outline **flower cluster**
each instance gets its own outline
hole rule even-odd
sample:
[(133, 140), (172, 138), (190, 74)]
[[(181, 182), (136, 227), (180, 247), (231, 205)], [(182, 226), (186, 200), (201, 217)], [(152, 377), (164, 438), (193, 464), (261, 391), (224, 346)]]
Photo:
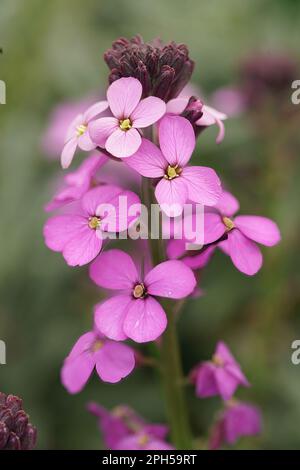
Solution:
[[(61, 155), (62, 168), (67, 168), (71, 165), (76, 151), (91, 152), (74, 171), (67, 173), (63, 182), (45, 209), (54, 213), (46, 222), (44, 228), (45, 243), (53, 251), (60, 252), (69, 266), (81, 266), (89, 264), (89, 276), (94, 283), (104, 290), (107, 297), (94, 307), (93, 328), (79, 338), (64, 362), (61, 374), (62, 383), (71, 394), (82, 390), (94, 369), (103, 381), (113, 383), (118, 382), (132, 372), (136, 364), (139, 343), (155, 341), (162, 337), (173, 314), (169, 309), (177, 300), (195, 296), (199, 290), (197, 283), (198, 273), (207, 265), (217, 247), (229, 256), (237, 269), (248, 275), (253, 275), (262, 267), (262, 254), (257, 244), (272, 246), (280, 241), (280, 231), (274, 222), (262, 216), (234, 216), (240, 207), (237, 199), (222, 187), (220, 179), (214, 169), (190, 163), (199, 137), (202, 131), (212, 125), (218, 126), (217, 144), (223, 140), (226, 115), (205, 104), (196, 96), (187, 96), (183, 88), (189, 81), (194, 65), (189, 56), (186, 46), (173, 43), (164, 46), (158, 41), (147, 44), (138, 37), (129, 40), (120, 38), (104, 56), (111, 72), (105, 100), (94, 103), (73, 119), (67, 132)], [(227, 402), (214, 433), (214, 447), (222, 440), (232, 444), (238, 435), (257, 433), (259, 427), (257, 414), (249, 405), (233, 403), (231, 399), (238, 385), (248, 386), (248, 382), (225, 345), (219, 342), (213, 361), (202, 364), (193, 373), (197, 395), (202, 397), (218, 394)], [(124, 251), (109, 246), (109, 238), (121, 238), (133, 228), (141, 226), (142, 203), (149, 206), (157, 202), (163, 215), (175, 226), (180, 217), (189, 219), (192, 223), (197, 213), (197, 205), (201, 205), (204, 213), (202, 232), (203, 248), (187, 252), (184, 234), (169, 241), (153, 240), (139, 249), (131, 256)], [(166, 449), (171, 447), (164, 441), (166, 430), (148, 425), (126, 408), (110, 413), (97, 405), (90, 406), (92, 412), (97, 415), (108, 447), (122, 449)], [(133, 182), (134, 190), (142, 186), (139, 196), (128, 186), (127, 181)], [(244, 415), (242, 427), (236, 427), (239, 417)], [(187, 203), (192, 208), (187, 214), (184, 210)], [(123, 342), (131, 340), (131, 346)]]
[(35, 446), (37, 438), (37, 430), (29, 421), (29, 417), (23, 409), (23, 405), (22, 401), (19, 397), (12, 395), (6, 395), (0, 391), (0, 450), (32, 450)]

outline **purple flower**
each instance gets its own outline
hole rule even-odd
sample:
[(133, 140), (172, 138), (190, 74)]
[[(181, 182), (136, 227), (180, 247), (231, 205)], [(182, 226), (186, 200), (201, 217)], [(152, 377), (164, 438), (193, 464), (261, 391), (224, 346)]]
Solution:
[(260, 433), (262, 425), (261, 420), (261, 414), (259, 409), (251, 404), (233, 400), (226, 403), (226, 408), (221, 414), (216, 424), (214, 426), (210, 438), (209, 448), (212, 450), (218, 449), (224, 442), (232, 446), (240, 437), (247, 436), (253, 436)]
[(95, 322), (99, 330), (108, 337), (115, 340), (122, 340), (130, 338), (139, 343), (156, 340), (165, 330), (167, 323), (165, 311), (155, 297), (157, 296), (178, 299), (188, 296), (194, 289), (196, 282), (193, 272), (180, 261), (169, 261), (163, 262), (156, 266), (145, 275), (139, 274), (131, 257), (121, 250), (111, 250), (101, 254), (90, 266), (90, 277), (100, 287), (120, 291), (120, 293), (97, 305), (95, 309)]
[(192, 371), (191, 377), (196, 385), (196, 392), (197, 396), (202, 398), (216, 395), (220, 395), (224, 401), (231, 399), (237, 388), (240, 385), (247, 387), (249, 384), (240, 367), (230, 352), (227, 346), (222, 342), (218, 342), (215, 352), (211, 361), (203, 362)]
[(107, 151), (116, 157), (124, 158), (134, 154), (140, 147), (142, 140), (139, 129), (147, 127), (153, 124), (157, 121), (165, 114), (166, 106), (164, 102), (160, 99), (152, 96), (141, 100), (142, 92), (142, 86), (138, 79), (129, 77), (119, 79), (111, 84), (107, 91), (107, 100), (113, 117), (105, 117), (95, 120), (89, 127), (90, 136), (93, 142), (101, 147), (105, 147)]
[(277, 225), (271, 220), (265, 217), (259, 216), (232, 216), (239, 210), (239, 204), (236, 198), (229, 193), (225, 191), (215, 207), (216, 212), (206, 212), (204, 219), (204, 240), (205, 244), (216, 242), (226, 235), (226, 239), (219, 242), (218, 244), (224, 252), (230, 256), (233, 263), (238, 270), (248, 275), (253, 275), (257, 273), (262, 265), (262, 254), (256, 242), (266, 246), (273, 246), (279, 243), (281, 236)]
[(96, 403), (88, 403), (88, 410), (98, 418), (98, 424), (103, 436), (105, 446), (109, 449), (114, 450), (157, 449), (170, 449), (172, 448), (165, 440), (168, 430), (167, 426), (160, 424), (149, 424), (131, 408), (127, 406), (121, 405), (113, 409), (111, 412)]
[(96, 331), (91, 331), (84, 334), (77, 340), (70, 353), (65, 360), (61, 372), (61, 380), (65, 388), (72, 394), (80, 392), (84, 387), (88, 380), (94, 368), (96, 368), (97, 373), (102, 380), (106, 382), (115, 383), (119, 381), (130, 374), (134, 368), (135, 364), (135, 357), (133, 349), (126, 345), (119, 342), (112, 341), (107, 339)]
[[(138, 215), (129, 217), (128, 212), (130, 208), (139, 207), (139, 199), (136, 194), (130, 191), (126, 191), (118, 187), (106, 185), (97, 187), (88, 191), (79, 202), (75, 205), (73, 213), (68, 212), (66, 215), (59, 215), (49, 218), (44, 227), (44, 236), (46, 245), (53, 251), (61, 252), (68, 265), (73, 266), (81, 266), (90, 262), (98, 255), (102, 247), (104, 237), (106, 232), (120, 232), (126, 230), (136, 219)], [(121, 202), (126, 202), (126, 210)]]
[(195, 135), (192, 126), (188, 120), (182, 117), (169, 115), (164, 117), (159, 124), (159, 138), (160, 150), (151, 142), (144, 139), (140, 148), (132, 157), (126, 159), (126, 163), (144, 176), (154, 178), (160, 178), (155, 190), (155, 196), (162, 209), (168, 216), (173, 217), (181, 214), (185, 203), (189, 200), (210, 206), (216, 204), (221, 194), (221, 184), (219, 179), (214, 170), (210, 168), (198, 166), (187, 166), (195, 147)]
[(56, 193), (50, 202), (46, 205), (45, 210), (50, 211), (55, 210), (65, 205), (75, 201), (83, 197), (83, 196), (91, 187), (95, 174), (109, 159), (104, 155), (98, 153), (92, 155), (85, 159), (78, 169), (73, 172), (68, 173), (64, 178), (65, 186)]
[(84, 151), (90, 151), (96, 148), (97, 146), (91, 139), (88, 131), (90, 123), (100, 114), (108, 108), (108, 103), (105, 101), (101, 101), (96, 103), (90, 107), (82, 114), (77, 115), (70, 125), (67, 132), (65, 140), (65, 144), (61, 156), (61, 164), (64, 169), (68, 168), (72, 161), (77, 147)]

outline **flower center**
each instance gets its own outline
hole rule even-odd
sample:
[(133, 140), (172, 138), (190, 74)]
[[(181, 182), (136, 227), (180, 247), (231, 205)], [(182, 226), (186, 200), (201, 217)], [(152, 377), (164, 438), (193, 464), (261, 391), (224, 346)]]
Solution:
[(130, 120), (131, 119), (125, 118), (127, 119), (121, 120), (119, 122), (119, 126), (121, 130), (126, 131), (130, 130), (132, 128), (132, 124)]
[(92, 344), (91, 349), (92, 352), (97, 352), (103, 345), (104, 344), (102, 340), (98, 339), (99, 340), (94, 340), (96, 341)]
[(171, 180), (179, 176), (182, 171), (182, 170), (178, 165), (174, 166), (168, 165), (167, 170), (166, 168), (165, 178)]
[(144, 297), (145, 295), (145, 287), (143, 283), (135, 285), (135, 286), (133, 290), (133, 294), (134, 298), (138, 299)]
[(224, 361), (223, 360), (218, 354), (214, 354), (212, 357), (212, 362), (217, 366), (222, 366), (224, 365)]
[(138, 443), (140, 446), (144, 446), (147, 445), (148, 441), (149, 443), (149, 438), (146, 434), (141, 436), (138, 439)]
[(77, 137), (79, 137), (83, 135), (87, 129), (87, 125), (83, 124), (81, 124), (77, 126), (76, 131)]
[(234, 222), (229, 218), (227, 217), (223, 217), (223, 219), (222, 219), (225, 226), (227, 230), (227, 231), (231, 231), (235, 226)]
[(91, 217), (90, 216), (88, 223), (89, 228), (95, 230), (100, 227), (101, 223), (101, 221), (99, 217), (95, 216)]

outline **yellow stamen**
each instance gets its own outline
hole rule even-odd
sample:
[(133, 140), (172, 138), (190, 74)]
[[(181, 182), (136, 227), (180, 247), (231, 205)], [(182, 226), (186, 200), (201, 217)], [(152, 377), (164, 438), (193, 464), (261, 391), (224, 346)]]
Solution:
[(222, 219), (225, 226), (227, 230), (227, 231), (231, 231), (235, 226), (234, 222), (229, 218), (227, 217), (223, 217), (223, 219)]
[(126, 118), (128, 119), (120, 120), (119, 122), (119, 126), (121, 130), (126, 131), (130, 130), (132, 128), (132, 124), (130, 120), (130, 119)]
[(99, 217), (93, 216), (94, 217), (90, 217), (89, 220), (88, 224), (89, 228), (95, 230), (99, 227), (100, 227), (101, 223), (100, 219)]
[(133, 294), (134, 298), (138, 299), (143, 297), (145, 293), (145, 288), (143, 284), (138, 284), (134, 287), (133, 292)]
[(224, 365), (224, 361), (223, 360), (219, 355), (215, 354), (214, 354), (212, 358), (212, 362), (216, 365), (218, 366), (222, 366)]
[(87, 126), (84, 124), (80, 124), (82, 125), (78, 125), (76, 129), (77, 137), (79, 137), (83, 135), (87, 129)]
[(171, 180), (179, 176), (182, 170), (178, 165), (174, 166), (168, 165), (165, 175), (165, 178)]
[(104, 344), (103, 341), (99, 340), (96, 340), (93, 344), (91, 348), (92, 352), (97, 352), (103, 345)]

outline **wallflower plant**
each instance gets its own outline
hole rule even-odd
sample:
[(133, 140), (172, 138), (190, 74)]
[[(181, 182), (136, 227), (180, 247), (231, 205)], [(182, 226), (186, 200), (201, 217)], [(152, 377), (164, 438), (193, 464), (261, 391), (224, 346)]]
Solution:
[[(185, 395), (181, 356), (176, 330), (176, 321), (186, 300), (194, 298), (201, 290), (196, 282), (217, 247), (227, 254), (241, 274), (254, 275), (262, 266), (262, 254), (257, 244), (272, 247), (280, 241), (280, 233), (276, 223), (263, 216), (235, 215), (239, 208), (238, 200), (222, 187), (220, 179), (214, 169), (197, 165), (197, 157), (190, 166), (190, 160), (203, 131), (214, 124), (218, 127), (217, 143), (221, 143), (225, 136), (224, 120), (228, 117), (194, 96), (186, 96), (182, 90), (190, 80), (194, 67), (186, 46), (172, 42), (164, 46), (159, 39), (147, 44), (138, 36), (131, 39), (119, 38), (104, 56), (110, 71), (106, 100), (97, 102), (75, 118), (69, 126), (61, 156), (62, 168), (70, 167), (76, 150), (93, 153), (85, 154), (78, 168), (66, 174), (62, 185), (45, 208), (54, 213), (46, 222), (44, 228), (45, 243), (51, 250), (62, 253), (64, 259), (70, 267), (88, 265), (89, 276), (107, 298), (102, 299), (94, 308), (93, 328), (79, 338), (65, 360), (61, 372), (62, 383), (69, 393), (81, 392), (95, 367), (100, 380), (116, 384), (145, 363), (150, 363), (161, 370), (168, 427), (147, 423), (125, 405), (110, 412), (98, 404), (89, 404), (89, 410), (98, 417), (105, 444), (112, 449), (193, 449), (194, 444)], [(207, 442), (207, 448), (217, 448), (224, 444), (233, 444), (240, 436), (257, 434), (262, 426), (259, 409), (235, 399), (234, 395), (239, 386), (249, 387), (249, 383), (227, 346), (220, 340), (211, 361), (203, 361), (194, 368), (188, 377), (196, 387), (196, 395), (201, 398), (220, 395), (225, 407), (219, 414)], [(158, 238), (153, 239), (149, 233), (142, 251), (136, 240), (132, 257), (127, 252), (122, 237), (135, 224), (138, 228), (141, 221), (123, 206), (122, 199), (126, 199), (127, 207), (145, 205), (151, 215), (151, 206), (158, 203), (165, 216), (170, 218), (175, 225), (187, 202), (193, 209), (183, 216), (192, 219), (196, 216), (196, 204), (201, 204), (204, 211), (204, 225), (200, 239), (204, 240), (203, 246), (187, 253), (184, 236), (166, 241), (162, 235), (163, 227)], [(155, 358), (145, 357), (140, 350), (140, 343), (154, 342)], [(110, 162), (117, 166), (113, 185), (104, 170)], [(136, 192), (126, 185), (128, 169), (136, 173), (136, 178), (131, 178)], [(108, 234), (112, 232), (120, 248), (111, 247)], [(170, 429), (169, 443), (166, 437)]]

